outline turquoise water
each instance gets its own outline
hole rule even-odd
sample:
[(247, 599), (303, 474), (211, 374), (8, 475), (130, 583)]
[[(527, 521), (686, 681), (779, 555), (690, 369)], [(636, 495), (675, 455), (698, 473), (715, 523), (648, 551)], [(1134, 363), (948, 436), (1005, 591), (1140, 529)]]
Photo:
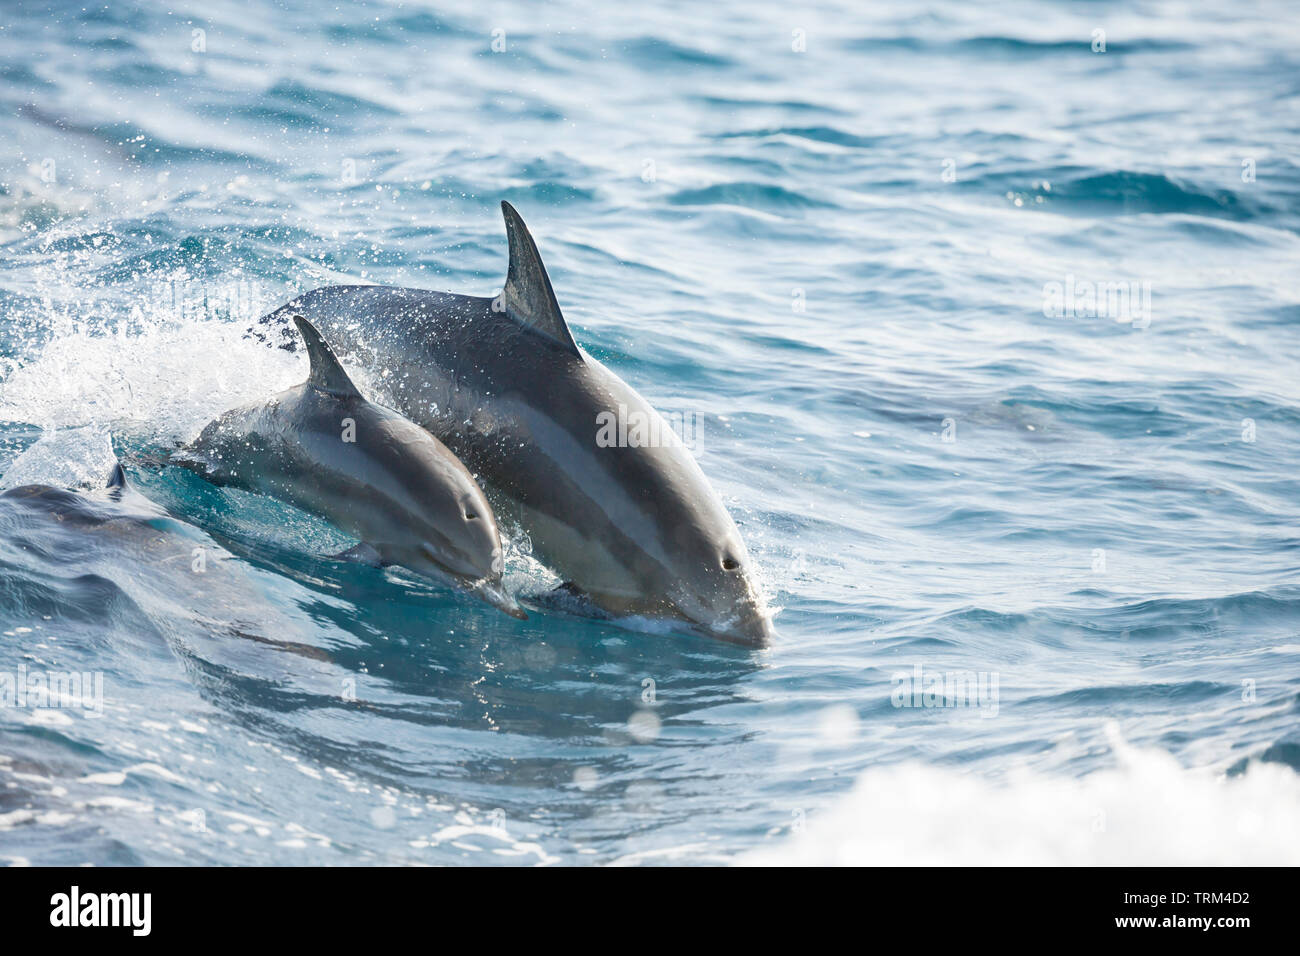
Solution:
[[(0, 708), (0, 859), (38, 863), (538, 863), (770, 860), (1135, 862), (1300, 860), (1300, 582), (1299, 412), (1300, 24), (1288, 3), (913, 5), (672, 4), (655, 9), (530, 6), (207, 3), (7, 8), (0, 31), (0, 469), (4, 483), (99, 487), (116, 452), (136, 487), (233, 568), (232, 592), (174, 592), (112, 544), (35, 540), (0, 520), (1, 669), (101, 673), (103, 716), (53, 708)], [(577, 341), (662, 409), (696, 417), (696, 457), (737, 520), (778, 612), (775, 646), (757, 653), (640, 626), (586, 620), (545, 605), (521, 623), (411, 577), (326, 560), (348, 542), (321, 520), (150, 462), (227, 408), (302, 381), (305, 362), (243, 336), (249, 322), (305, 288), (360, 280), (495, 295), (506, 272), (499, 200), (515, 203), (534, 233)], [(507, 586), (533, 606), (555, 583), (513, 533)], [(978, 706), (922, 707), (926, 675), (978, 674)], [(383, 369), (358, 369), (358, 384), (383, 397)], [(242, 636), (212, 622), (233, 599)]]

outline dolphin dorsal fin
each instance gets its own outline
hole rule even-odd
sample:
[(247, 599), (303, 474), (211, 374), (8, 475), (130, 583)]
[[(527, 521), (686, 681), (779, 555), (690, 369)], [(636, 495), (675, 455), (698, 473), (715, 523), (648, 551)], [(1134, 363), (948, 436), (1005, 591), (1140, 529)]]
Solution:
[(120, 462), (115, 462), (114, 466), (107, 481), (106, 488), (110, 490), (122, 491), (126, 489), (127, 485), (127, 479), (123, 467)]
[(547, 336), (567, 351), (580, 358), (581, 354), (560, 310), (550, 280), (533, 239), (519, 214), (509, 202), (502, 201), (501, 206), (506, 225), (509, 248), (509, 262), (507, 279), (500, 299), (505, 311), (518, 321)]
[(343, 396), (359, 396), (360, 394), (339, 362), (316, 328), (302, 316), (294, 314), (293, 319), (305, 343), (310, 361), (309, 384), (328, 392)]

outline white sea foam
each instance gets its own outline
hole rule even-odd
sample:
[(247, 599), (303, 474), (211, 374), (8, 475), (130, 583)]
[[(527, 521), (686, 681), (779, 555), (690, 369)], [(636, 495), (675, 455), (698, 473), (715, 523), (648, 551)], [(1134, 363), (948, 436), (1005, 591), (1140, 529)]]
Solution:
[(742, 857), (738, 862), (748, 865), (1290, 865), (1300, 864), (1300, 779), (1288, 766), (1254, 763), (1244, 775), (1228, 778), (1207, 770), (1187, 770), (1165, 751), (1131, 748), (1111, 734), (1118, 766), (1077, 778), (1016, 771), (1000, 782), (951, 769), (913, 764), (868, 770), (860, 776), (852, 792), (828, 810), (809, 814), (801, 831)]
[(0, 478), (0, 488), (12, 488), (32, 484), (44, 484), (62, 488), (103, 488), (116, 460), (109, 433), (105, 429), (94, 426), (84, 426), (75, 428), (48, 430), (9, 465)]
[(304, 355), (286, 352), (246, 337), (243, 324), (212, 319), (175, 321), (164, 317), (129, 332), (107, 333), (80, 328), (62, 329), (32, 357), (11, 363), (0, 386), (0, 419), (38, 424), (48, 429), (87, 426), (142, 429), (159, 442), (190, 440), (210, 419), (232, 407), (269, 396), (305, 380), (307, 369)]

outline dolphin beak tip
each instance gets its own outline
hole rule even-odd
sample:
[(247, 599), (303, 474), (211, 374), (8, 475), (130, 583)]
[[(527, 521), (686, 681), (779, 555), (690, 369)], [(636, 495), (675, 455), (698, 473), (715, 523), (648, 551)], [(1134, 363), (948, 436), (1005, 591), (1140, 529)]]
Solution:
[(770, 616), (759, 614), (743, 622), (722, 628), (702, 626), (697, 626), (697, 630), (709, 637), (756, 650), (764, 649), (770, 646), (777, 635)]
[(515, 599), (511, 597), (499, 583), (488, 584), (484, 583), (475, 589), (476, 593), (487, 603), (509, 616), (517, 620), (528, 620), (528, 615)]
[(756, 632), (751, 634), (750, 641), (750, 646), (759, 649), (764, 649), (770, 647), (777, 635), (770, 619), (763, 618), (763, 623)]

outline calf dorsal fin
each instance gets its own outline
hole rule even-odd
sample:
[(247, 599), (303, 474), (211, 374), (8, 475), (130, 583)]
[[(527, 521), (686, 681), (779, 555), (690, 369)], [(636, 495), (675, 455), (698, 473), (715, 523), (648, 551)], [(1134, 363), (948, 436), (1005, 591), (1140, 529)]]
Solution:
[(293, 319), (304, 341), (310, 361), (309, 384), (328, 392), (342, 396), (359, 396), (360, 394), (325, 341), (315, 327), (301, 315), (294, 315)]

